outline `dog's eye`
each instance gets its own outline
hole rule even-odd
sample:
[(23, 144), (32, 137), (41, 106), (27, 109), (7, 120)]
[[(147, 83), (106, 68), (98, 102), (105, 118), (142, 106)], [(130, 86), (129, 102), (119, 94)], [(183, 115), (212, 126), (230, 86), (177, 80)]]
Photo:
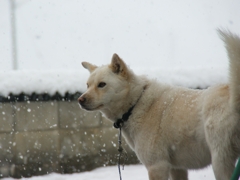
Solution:
[(98, 85), (99, 88), (102, 88), (106, 86), (106, 83), (104, 82), (100, 82)]

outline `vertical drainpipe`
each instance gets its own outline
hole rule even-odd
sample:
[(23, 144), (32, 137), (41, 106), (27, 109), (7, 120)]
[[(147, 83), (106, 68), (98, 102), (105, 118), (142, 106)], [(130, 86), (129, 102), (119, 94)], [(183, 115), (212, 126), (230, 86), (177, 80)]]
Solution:
[(17, 51), (16, 34), (16, 18), (15, 13), (16, 7), (15, 0), (10, 0), (10, 11), (11, 27), (11, 31), (12, 47), (12, 56), (13, 70), (17, 70), (18, 69), (17, 56)]

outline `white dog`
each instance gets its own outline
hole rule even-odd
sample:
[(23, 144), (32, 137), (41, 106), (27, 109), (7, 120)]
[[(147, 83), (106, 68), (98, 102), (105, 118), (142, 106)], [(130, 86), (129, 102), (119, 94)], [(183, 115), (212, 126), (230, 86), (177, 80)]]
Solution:
[(221, 37), (225, 43), (229, 59), (229, 83), (212, 87), (205, 90), (195, 90), (163, 84), (150, 80), (143, 76), (137, 76), (129, 69), (121, 58), (116, 54), (113, 55), (111, 64), (99, 67), (86, 62), (82, 63), (83, 67), (90, 71), (90, 76), (87, 83), (88, 88), (86, 92), (80, 96), (78, 100), (82, 108), (89, 111), (99, 110), (110, 120), (115, 123), (116, 127), (122, 125), (123, 134), (127, 142), (134, 151), (139, 159), (147, 168), (150, 180), (168, 180), (169, 176), (172, 180), (188, 180), (187, 170), (203, 168), (212, 163), (215, 176), (217, 180), (229, 180), (233, 172), (236, 160), (240, 153), (240, 37), (229, 32), (218, 30)]

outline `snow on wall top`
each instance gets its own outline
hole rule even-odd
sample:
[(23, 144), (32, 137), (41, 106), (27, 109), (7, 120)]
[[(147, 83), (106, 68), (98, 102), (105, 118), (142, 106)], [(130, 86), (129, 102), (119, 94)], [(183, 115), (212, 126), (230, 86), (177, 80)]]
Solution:
[[(86, 82), (89, 75), (88, 71), (84, 70), (80, 71), (64, 71), (59, 70), (53, 71), (38, 71), (20, 70), (18, 71), (14, 71), (0, 72), (0, 96), (7, 97), (11, 93), (17, 95), (21, 93), (30, 94), (35, 93), (39, 94), (43, 93), (47, 93), (51, 95), (55, 94), (57, 92), (63, 95), (67, 92), (71, 93), (80, 92), (84, 92), (86, 89)], [(135, 73), (140, 75), (144, 74), (151, 78), (156, 79), (160, 82), (166, 83), (174, 85), (178, 85), (193, 88), (205, 88), (211, 85), (219, 83), (226, 83), (228, 75), (227, 74), (227, 67), (222, 67), (196, 68), (192, 68), (176, 68), (172, 69), (148, 68), (145, 69), (141, 68), (137, 68), (133, 69)]]
[(63, 95), (67, 92), (73, 93), (78, 91), (83, 91), (83, 85), (81, 84), (86, 78), (87, 73), (83, 73), (75, 71), (59, 71), (61, 70), (55, 71), (30, 71), (27, 70), (23, 71), (16, 71), (0, 72), (0, 95), (6, 97), (11, 93), (16, 95), (22, 93), (29, 94), (36, 93), (40, 94), (41, 93), (47, 93), (52, 95), (58, 92)]

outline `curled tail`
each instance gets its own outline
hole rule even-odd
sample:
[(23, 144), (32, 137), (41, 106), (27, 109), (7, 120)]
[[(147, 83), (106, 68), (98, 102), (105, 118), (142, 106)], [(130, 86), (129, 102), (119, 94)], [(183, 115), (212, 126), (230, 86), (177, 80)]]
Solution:
[(227, 30), (222, 30), (218, 29), (218, 32), (222, 40), (224, 41), (228, 56), (229, 60), (229, 76), (230, 98), (230, 102), (234, 109), (235, 108), (240, 114), (240, 38), (238, 35), (234, 34)]

